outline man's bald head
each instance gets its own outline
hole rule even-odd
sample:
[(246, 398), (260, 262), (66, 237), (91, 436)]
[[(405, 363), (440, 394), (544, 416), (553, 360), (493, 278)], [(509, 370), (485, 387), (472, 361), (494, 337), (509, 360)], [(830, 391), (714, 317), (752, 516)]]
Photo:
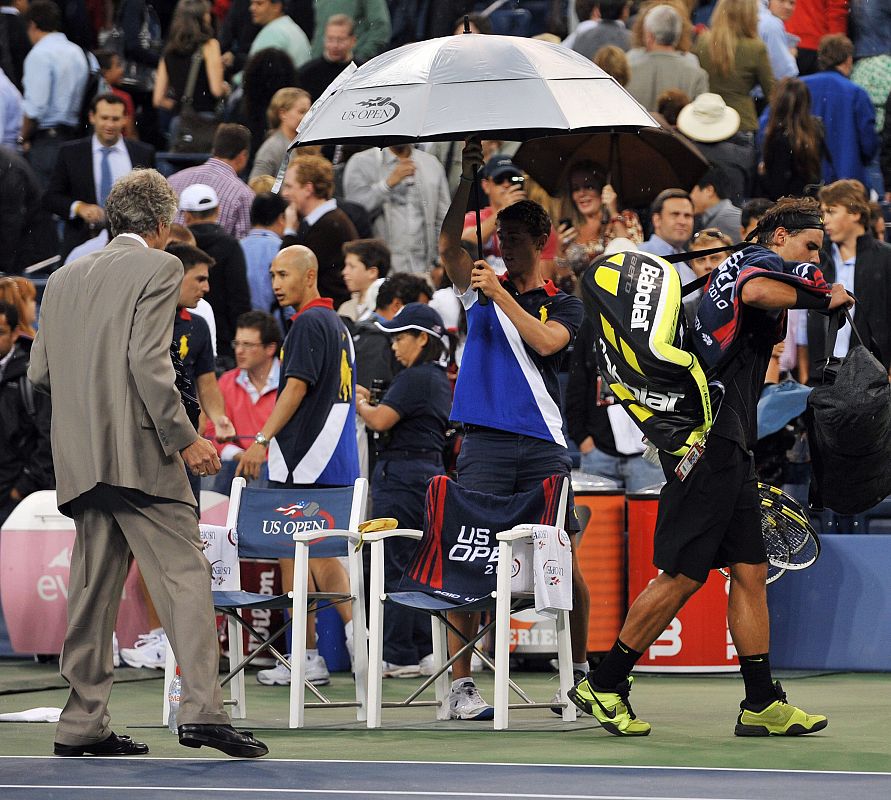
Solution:
[(295, 245), (282, 249), (271, 262), (270, 271), (273, 291), (281, 307), (293, 306), (298, 309), (319, 296), (317, 283), (318, 263), (316, 256), (309, 248), (301, 245)]

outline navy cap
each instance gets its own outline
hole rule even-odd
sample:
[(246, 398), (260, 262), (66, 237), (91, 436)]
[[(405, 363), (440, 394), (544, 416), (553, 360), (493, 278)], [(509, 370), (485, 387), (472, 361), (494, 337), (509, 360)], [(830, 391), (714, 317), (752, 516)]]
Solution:
[(510, 156), (506, 154), (496, 154), (489, 159), (486, 163), (483, 172), (483, 176), (489, 179), (499, 180), (499, 179), (510, 176), (523, 176), (523, 172), (515, 165)]
[(375, 325), (380, 329), (388, 333), (393, 334), (409, 330), (423, 331), (436, 338), (442, 340), (446, 333), (445, 325), (437, 311), (424, 303), (415, 302), (405, 305), (391, 320), (384, 322), (376, 321)]

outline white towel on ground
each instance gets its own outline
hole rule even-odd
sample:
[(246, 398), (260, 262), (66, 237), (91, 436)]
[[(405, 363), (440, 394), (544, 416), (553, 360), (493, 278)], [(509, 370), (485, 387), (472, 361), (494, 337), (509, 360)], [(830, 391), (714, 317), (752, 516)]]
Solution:
[(559, 611), (572, 609), (572, 561), (569, 537), (563, 529), (554, 526), (536, 525), (532, 531), (533, 569), (535, 602), (535, 609), (538, 614), (556, 620)]
[(62, 709), (55, 707), (38, 707), (19, 712), (11, 712), (0, 714), (0, 722), (45, 722), (58, 723)]

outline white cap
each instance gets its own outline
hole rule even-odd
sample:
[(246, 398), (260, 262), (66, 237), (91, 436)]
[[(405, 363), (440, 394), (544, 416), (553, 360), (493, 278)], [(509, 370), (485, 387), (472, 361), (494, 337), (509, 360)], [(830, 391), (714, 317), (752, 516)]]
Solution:
[(184, 189), (180, 195), (179, 206), (180, 211), (197, 212), (211, 210), (219, 207), (219, 199), (214, 189), (208, 185), (202, 184), (192, 184)]

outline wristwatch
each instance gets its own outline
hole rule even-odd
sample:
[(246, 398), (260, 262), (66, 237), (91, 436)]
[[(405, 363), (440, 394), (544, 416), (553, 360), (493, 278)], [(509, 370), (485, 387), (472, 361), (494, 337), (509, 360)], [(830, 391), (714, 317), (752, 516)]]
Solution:
[(269, 441), (265, 435), (261, 432), (256, 434), (254, 439), (255, 443), (262, 445), (260, 446), (268, 447)]

